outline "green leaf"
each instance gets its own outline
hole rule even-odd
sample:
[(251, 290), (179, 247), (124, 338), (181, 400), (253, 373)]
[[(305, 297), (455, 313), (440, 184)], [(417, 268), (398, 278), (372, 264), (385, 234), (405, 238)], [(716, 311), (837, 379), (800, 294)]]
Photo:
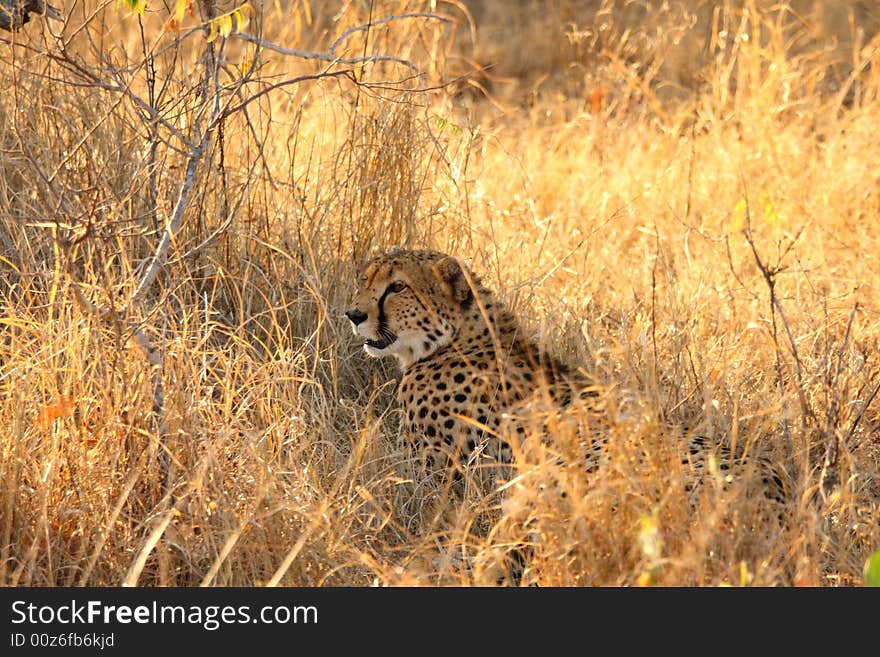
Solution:
[(880, 550), (873, 552), (866, 562), (864, 569), (865, 583), (867, 587), (880, 587)]
[(146, 4), (146, 0), (118, 0), (118, 5), (126, 7), (131, 10), (131, 11), (140, 15), (143, 15), (145, 10)]

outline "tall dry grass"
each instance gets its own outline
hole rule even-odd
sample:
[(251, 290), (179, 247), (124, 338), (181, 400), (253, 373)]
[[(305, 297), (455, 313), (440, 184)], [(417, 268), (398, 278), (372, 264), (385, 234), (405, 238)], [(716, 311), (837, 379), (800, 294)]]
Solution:
[[(867, 555), (878, 548), (878, 398), (880, 157), (877, 12), (868, 2), (721, 3), (537, 2), (291, 2), (260, 5), (249, 33), (287, 48), (323, 53), (341, 36), (338, 57), (392, 56), (417, 66), (387, 60), (348, 64), (309, 60), (233, 36), (206, 45), (205, 34), (186, 30), (235, 5), (201, 3), (177, 30), (162, 31), (169, 13), (150, 2), (142, 20), (109, 3), (87, 1), (65, 6), (66, 25), (36, 22), (0, 43), (0, 328), (0, 421), (6, 428), (0, 451), (0, 581), (5, 585), (253, 585), (494, 584), (501, 555), (531, 545), (526, 581), (545, 585), (858, 584)], [(601, 389), (610, 444), (595, 474), (545, 454), (537, 430), (504, 491), (454, 504), (414, 475), (397, 429), (393, 366), (365, 359), (343, 318), (359, 260), (392, 244), (435, 247), (465, 257), (523, 318), (538, 340), (591, 375)], [(747, 466), (729, 481), (711, 466), (700, 489), (687, 492), (679, 438), (698, 431), (774, 460), (790, 477), (789, 498), (775, 506), (760, 495), (760, 472)], [(570, 418), (551, 422), (559, 450), (578, 432)], [(345, 35), (347, 29), (402, 12), (441, 14), (400, 19)], [(145, 279), (163, 236), (172, 238), (152, 280)]]

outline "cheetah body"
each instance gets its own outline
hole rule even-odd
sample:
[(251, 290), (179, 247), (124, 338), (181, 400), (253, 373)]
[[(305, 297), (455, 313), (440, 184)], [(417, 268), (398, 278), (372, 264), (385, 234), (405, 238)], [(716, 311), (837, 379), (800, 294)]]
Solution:
[(516, 444), (509, 437), (524, 434), (525, 428), (513, 420), (524, 406), (540, 398), (555, 407), (566, 406), (587, 382), (525, 337), (520, 323), (470, 269), (456, 259), (435, 251), (394, 249), (369, 261), (361, 273), (352, 309), (346, 313), (356, 334), (366, 338), (365, 350), (371, 357), (395, 356), (402, 370), (399, 392), (405, 431), (428, 468), (452, 468), (459, 471), (483, 459), (509, 464)]

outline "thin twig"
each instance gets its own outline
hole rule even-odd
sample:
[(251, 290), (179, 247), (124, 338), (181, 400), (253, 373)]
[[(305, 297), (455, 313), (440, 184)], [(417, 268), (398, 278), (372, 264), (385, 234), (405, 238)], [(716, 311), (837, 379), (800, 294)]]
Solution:
[(218, 120), (221, 120), (243, 109), (254, 101), (267, 94), (282, 87), (300, 83), (309, 80), (316, 80), (329, 77), (346, 77), (356, 84), (359, 84), (350, 68), (338, 71), (331, 72), (325, 71), (317, 74), (305, 75), (279, 82), (261, 90), (250, 96), (239, 104), (226, 109), (220, 113)]
[[(856, 301), (850, 314), (845, 334), (837, 353), (837, 365), (833, 376), (829, 375), (826, 387), (826, 392), (833, 391), (831, 398), (827, 403), (826, 414), (824, 426), (825, 440), (825, 453), (822, 471), (821, 484), (821, 491), (827, 495), (839, 482), (838, 468), (840, 456), (840, 435), (837, 430), (839, 409), (837, 389), (843, 358), (849, 339), (853, 323), (859, 304)], [(857, 421), (853, 424), (853, 428), (857, 425)]]
[(849, 340), (854, 319), (859, 307), (857, 300), (854, 304), (849, 317), (847, 326), (843, 340), (837, 354), (837, 366), (834, 377), (834, 381), (835, 385), (839, 379), (842, 365), (843, 357), (845, 351)]
[(687, 222), (689, 219), (691, 208), (692, 180), (695, 157), (696, 128), (698, 116), (695, 114), (691, 128), (690, 144), (691, 148), (690, 156), (688, 165), (687, 186), (687, 190), (685, 204), (684, 222)]
[(651, 363), (652, 383), (655, 387), (658, 400), (657, 406), (659, 413), (661, 422), (664, 421), (662, 404), (659, 403), (659, 383), (657, 370), (659, 361), (656, 331), (656, 305), (657, 269), (661, 251), (660, 246), (659, 231), (655, 223), (655, 240), (656, 248), (655, 257), (651, 271), (651, 334), (653, 357), (653, 362)]
[(870, 395), (863, 405), (857, 416), (854, 420), (847, 434), (847, 436), (844, 442), (848, 449), (851, 447), (851, 441), (860, 422), (865, 412), (870, 406), (880, 391), (880, 382), (878, 382)]
[(455, 22), (449, 17), (434, 13), (422, 12), (413, 12), (411, 13), (397, 14), (374, 20), (370, 20), (368, 23), (352, 27), (345, 30), (329, 47), (328, 54), (334, 57), (336, 48), (340, 45), (340, 43), (356, 32), (370, 29), (377, 26), (396, 20), (408, 18), (427, 18), (437, 20), (446, 23), (450, 23)]
[[(779, 344), (775, 313), (778, 303), (775, 292), (776, 276), (780, 271), (778, 267), (772, 269), (765, 265), (761, 259), (751, 234), (751, 217), (747, 186), (741, 173), (741, 178), (745, 202), (746, 227), (743, 232), (752, 252), (757, 265), (763, 276), (770, 292), (772, 337), (774, 345), (775, 363), (781, 400), (785, 403), (785, 390), (784, 375), (781, 357), (781, 349)], [(794, 478), (793, 443), (787, 417), (783, 413), (782, 424), (786, 446), (789, 475)], [(802, 390), (798, 391), (802, 396)], [(781, 314), (781, 306), (779, 308)]]
[(72, 72), (77, 73), (86, 81), (86, 86), (93, 87), (116, 93), (120, 93), (131, 101), (153, 121), (161, 125), (185, 145), (191, 148), (193, 143), (175, 126), (161, 115), (155, 107), (132, 91), (129, 85), (119, 83), (113, 84), (101, 78), (93, 72), (72, 59), (64, 50), (61, 54), (47, 53), (48, 57), (63, 65)]

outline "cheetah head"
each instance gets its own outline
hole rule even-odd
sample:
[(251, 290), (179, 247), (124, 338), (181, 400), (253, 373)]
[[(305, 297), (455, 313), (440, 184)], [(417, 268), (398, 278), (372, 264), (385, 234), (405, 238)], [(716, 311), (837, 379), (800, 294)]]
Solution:
[(388, 252), (371, 259), (359, 273), (357, 290), (350, 310), (345, 313), (350, 321), (355, 334), (367, 338), (363, 349), (372, 357), (394, 356), (404, 369), (413, 363), (428, 357), (451, 343), (461, 326), (465, 312), (473, 302), (473, 276), (456, 259), (438, 252), (423, 250), (412, 251), (393, 248)]

